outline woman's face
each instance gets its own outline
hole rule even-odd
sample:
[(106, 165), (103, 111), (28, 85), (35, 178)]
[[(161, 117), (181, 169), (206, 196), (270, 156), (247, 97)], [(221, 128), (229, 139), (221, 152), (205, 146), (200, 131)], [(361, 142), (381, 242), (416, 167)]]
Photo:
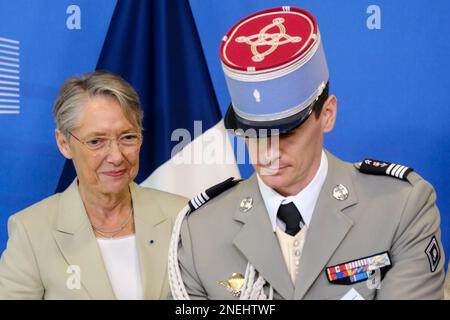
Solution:
[[(76, 170), (80, 186), (87, 190), (103, 194), (117, 194), (128, 191), (128, 185), (136, 177), (139, 167), (139, 154), (141, 143), (140, 132), (125, 116), (119, 103), (115, 98), (106, 96), (94, 96), (86, 99), (78, 118), (78, 127), (72, 131), (69, 141), (56, 129), (56, 134), (59, 148), (66, 157), (72, 159)], [(131, 142), (136, 136), (140, 137), (137, 144)], [(97, 149), (99, 144), (104, 146)]]

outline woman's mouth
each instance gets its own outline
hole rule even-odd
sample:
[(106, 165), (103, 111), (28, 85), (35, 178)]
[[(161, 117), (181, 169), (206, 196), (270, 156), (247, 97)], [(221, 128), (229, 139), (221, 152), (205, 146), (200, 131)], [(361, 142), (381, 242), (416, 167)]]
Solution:
[(125, 174), (126, 170), (127, 169), (123, 169), (121, 170), (113, 170), (104, 172), (105, 175), (112, 177), (119, 177)]

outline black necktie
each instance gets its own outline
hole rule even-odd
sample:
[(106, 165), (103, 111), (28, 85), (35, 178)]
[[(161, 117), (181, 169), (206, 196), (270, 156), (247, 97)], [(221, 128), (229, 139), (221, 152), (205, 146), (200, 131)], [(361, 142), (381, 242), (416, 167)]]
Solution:
[(300, 224), (303, 225), (304, 223), (300, 213), (294, 203), (292, 202), (286, 204), (281, 204), (278, 210), (277, 215), (278, 218), (285, 223), (286, 227), (285, 232), (291, 236), (295, 236), (300, 230)]

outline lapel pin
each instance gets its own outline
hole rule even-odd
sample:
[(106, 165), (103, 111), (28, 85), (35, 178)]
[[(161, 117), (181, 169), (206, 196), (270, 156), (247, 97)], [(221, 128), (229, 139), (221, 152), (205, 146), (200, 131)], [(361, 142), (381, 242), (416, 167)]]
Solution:
[(340, 184), (336, 186), (335, 186), (333, 190), (333, 197), (338, 200), (343, 201), (347, 199), (349, 194), (348, 190), (344, 185)]
[(228, 291), (235, 297), (239, 297), (241, 293), (241, 290), (244, 284), (245, 279), (243, 275), (238, 273), (233, 273), (229, 279), (225, 281), (218, 281), (219, 285), (225, 286)]
[(243, 199), (242, 200), (240, 204), (240, 211), (244, 213), (248, 212), (252, 207), (253, 205), (253, 199), (251, 197), (247, 197)]

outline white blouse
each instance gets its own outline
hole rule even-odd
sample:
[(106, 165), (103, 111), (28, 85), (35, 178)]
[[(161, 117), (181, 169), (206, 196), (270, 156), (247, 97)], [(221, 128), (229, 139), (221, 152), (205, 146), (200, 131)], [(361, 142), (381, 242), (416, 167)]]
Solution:
[(120, 300), (140, 300), (143, 298), (139, 260), (135, 234), (121, 238), (113, 239), (97, 239), (102, 255), (116, 298)]

